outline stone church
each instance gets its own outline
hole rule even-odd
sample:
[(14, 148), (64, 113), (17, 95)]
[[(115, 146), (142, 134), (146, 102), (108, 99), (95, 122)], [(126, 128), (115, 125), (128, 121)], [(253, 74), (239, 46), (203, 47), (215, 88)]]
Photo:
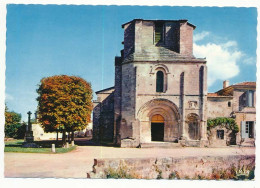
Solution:
[[(117, 145), (121, 147), (142, 147), (151, 145), (156, 143), (162, 146), (178, 144), (189, 146), (197, 146), (202, 147), (208, 145), (207, 130), (207, 120), (208, 116), (207, 101), (207, 72), (206, 59), (196, 58), (193, 54), (193, 30), (197, 27), (185, 20), (151, 20), (135, 19), (122, 25), (124, 32), (123, 50), (120, 57), (115, 57), (115, 86), (96, 92), (98, 99), (94, 101), (93, 120), (93, 139), (98, 140), (112, 141)], [(211, 104), (214, 105), (214, 101), (218, 102), (219, 98), (215, 98)]]

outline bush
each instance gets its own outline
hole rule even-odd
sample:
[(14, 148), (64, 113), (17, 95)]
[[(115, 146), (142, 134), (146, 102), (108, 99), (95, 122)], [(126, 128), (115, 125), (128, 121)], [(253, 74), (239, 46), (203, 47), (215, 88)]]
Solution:
[(233, 118), (219, 117), (218, 118), (210, 119), (207, 120), (207, 129), (210, 130), (210, 129), (215, 127), (217, 126), (221, 126), (225, 127), (230, 130), (234, 131), (236, 134), (239, 130), (238, 126)]
[(11, 124), (13, 125), (9, 125), (5, 126), (5, 137), (20, 139), (24, 138), (26, 129), (26, 125), (24, 124), (20, 125), (22, 124)]
[(127, 169), (124, 165), (123, 167), (121, 166), (120, 165), (119, 169), (117, 169), (115, 170), (111, 168), (110, 167), (106, 173), (106, 177), (108, 178), (117, 179), (131, 179), (136, 178), (127, 172)]

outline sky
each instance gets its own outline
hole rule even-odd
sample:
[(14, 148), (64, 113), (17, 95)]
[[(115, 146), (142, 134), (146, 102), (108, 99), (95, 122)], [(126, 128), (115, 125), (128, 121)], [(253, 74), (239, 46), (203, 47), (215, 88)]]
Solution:
[(256, 81), (256, 38), (257, 12), (256, 8), (208, 7), (181, 7), (159, 6), (103, 6), (71, 5), (13, 5), (7, 5), (7, 15), (6, 22), (7, 26), (6, 41), (6, 104), (10, 110), (22, 114), (22, 120), (27, 121), (27, 111), (35, 112), (37, 108), (37, 89), (41, 79), (45, 77), (62, 74), (79, 76), (91, 83), (94, 92), (114, 85), (114, 58), (119, 55), (122, 48), (123, 34), (122, 24), (136, 18), (147, 19), (160, 19), (173, 20), (186, 19), (197, 27), (194, 31), (194, 43), (193, 47), (195, 57), (200, 58), (206, 57), (208, 69), (208, 92), (214, 92), (222, 88), (222, 82), (227, 79), (232, 84), (247, 81)]

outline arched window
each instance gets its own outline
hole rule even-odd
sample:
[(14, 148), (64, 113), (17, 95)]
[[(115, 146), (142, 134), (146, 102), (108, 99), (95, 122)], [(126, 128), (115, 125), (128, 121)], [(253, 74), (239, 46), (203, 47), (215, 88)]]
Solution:
[(164, 90), (164, 73), (162, 71), (158, 71), (156, 75), (156, 92), (163, 92)]

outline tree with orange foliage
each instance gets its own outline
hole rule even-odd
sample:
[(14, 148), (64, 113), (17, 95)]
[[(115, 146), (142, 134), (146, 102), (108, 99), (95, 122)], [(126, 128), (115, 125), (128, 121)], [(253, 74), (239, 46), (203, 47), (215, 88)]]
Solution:
[[(42, 79), (37, 92), (39, 95), (37, 99), (38, 103), (38, 113), (39, 121), (43, 127), (46, 132), (63, 132), (63, 144), (67, 143), (66, 142), (65, 137), (66, 132), (70, 133), (71, 131), (73, 136), (75, 131), (83, 130), (87, 125), (90, 121), (92, 109), (93, 108), (92, 101), (92, 93), (91, 84), (79, 77), (63, 75), (56, 76), (48, 77)], [(74, 136), (71, 137), (74, 139)]]

